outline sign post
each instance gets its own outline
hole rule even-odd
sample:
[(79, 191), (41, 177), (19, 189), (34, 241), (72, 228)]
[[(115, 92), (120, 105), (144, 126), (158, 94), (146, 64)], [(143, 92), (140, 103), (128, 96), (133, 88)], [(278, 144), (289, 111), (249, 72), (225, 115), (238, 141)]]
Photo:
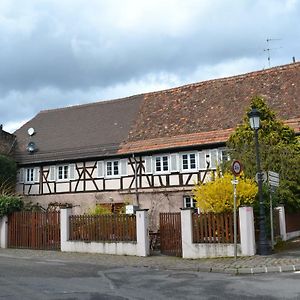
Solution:
[(240, 175), (241, 171), (242, 171), (242, 167), (241, 163), (237, 160), (234, 160), (232, 164), (232, 172), (234, 176), (234, 178), (231, 183), (233, 184), (234, 192), (233, 196), (234, 196), (234, 237), (234, 253), (235, 261), (237, 258), (237, 217), (236, 192), (236, 186), (238, 183), (238, 179), (237, 181), (236, 176)]
[(274, 247), (274, 234), (273, 217), (273, 203), (272, 195), (276, 189), (279, 185), (279, 174), (271, 171), (268, 171), (268, 181), (270, 188), (270, 216), (271, 234), (271, 240), (272, 250)]

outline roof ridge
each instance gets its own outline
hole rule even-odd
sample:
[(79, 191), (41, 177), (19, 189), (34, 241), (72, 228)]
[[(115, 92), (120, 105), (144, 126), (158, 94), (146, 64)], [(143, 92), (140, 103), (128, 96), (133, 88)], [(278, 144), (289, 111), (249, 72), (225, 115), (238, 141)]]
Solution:
[(132, 95), (125, 97), (121, 98), (117, 98), (108, 100), (100, 100), (88, 103), (81, 104), (77, 104), (64, 107), (49, 109), (41, 110), (38, 114), (45, 113), (59, 111), (73, 109), (80, 109), (84, 107), (87, 107), (97, 105), (101, 105), (109, 103), (124, 102), (132, 100), (132, 98), (136, 98), (143, 95), (144, 94), (135, 94), (137, 95)]
[(216, 82), (226, 82), (234, 80), (241, 78), (245, 78), (250, 77), (261, 75), (262, 73), (266, 73), (266, 74), (275, 72), (279, 70), (283, 70), (295, 68), (299, 66), (300, 66), (300, 62), (294, 62), (296, 63), (292, 63), (283, 65), (275, 66), (270, 68), (259, 70), (249, 72), (242, 74), (234, 75), (226, 77), (217, 78), (205, 80), (197, 82), (187, 84), (180, 86), (167, 89), (159, 91), (149, 92), (151, 93), (145, 93), (146, 95), (157, 94), (165, 92), (167, 93), (181, 89), (200, 86), (206, 84), (208, 84)]

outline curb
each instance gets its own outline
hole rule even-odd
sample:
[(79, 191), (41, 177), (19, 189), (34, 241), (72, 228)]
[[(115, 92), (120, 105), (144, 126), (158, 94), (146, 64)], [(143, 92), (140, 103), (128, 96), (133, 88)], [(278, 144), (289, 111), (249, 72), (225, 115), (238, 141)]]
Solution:
[[(284, 266), (273, 266), (257, 267), (237, 268), (223, 267), (225, 268), (204, 266), (203, 267), (199, 266), (199, 267), (188, 268), (164, 267), (159, 266), (161, 267), (156, 266), (156, 269), (160, 269), (176, 271), (181, 271), (185, 272), (190, 271), (194, 272), (219, 273), (235, 275), (243, 275), (250, 274), (252, 275), (257, 274), (278, 273), (289, 272), (293, 272), (300, 271), (300, 265), (286, 265)], [(152, 268), (154, 267), (149, 267)]]
[[(276, 273), (289, 272), (293, 272), (300, 271), (300, 265), (287, 265), (283, 266), (272, 266), (245, 268), (226, 268), (222, 269), (218, 268), (214, 268), (212, 267), (210, 272), (217, 273), (223, 273), (237, 275), (250, 274), (252, 275), (257, 274)], [(203, 270), (204, 272), (204, 267)]]

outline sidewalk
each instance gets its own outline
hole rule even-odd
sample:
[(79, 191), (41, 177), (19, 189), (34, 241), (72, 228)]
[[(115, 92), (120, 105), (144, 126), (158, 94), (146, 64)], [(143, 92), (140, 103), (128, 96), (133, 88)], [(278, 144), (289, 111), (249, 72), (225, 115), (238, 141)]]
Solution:
[(202, 259), (192, 260), (160, 255), (155, 255), (147, 257), (139, 257), (95, 254), (81, 253), (70, 253), (54, 251), (31, 250), (23, 249), (0, 249), (0, 256), (19, 259), (23, 259), (49, 261), (55, 261), (79, 263), (88, 263), (111, 267), (129, 266), (134, 267), (146, 267), (156, 269), (186, 271), (213, 272), (233, 274), (251, 274), (281, 272), (291, 272), (300, 271), (300, 239), (287, 243), (284, 249), (274, 254), (267, 256), (238, 257), (236, 261), (234, 258), (224, 258)]

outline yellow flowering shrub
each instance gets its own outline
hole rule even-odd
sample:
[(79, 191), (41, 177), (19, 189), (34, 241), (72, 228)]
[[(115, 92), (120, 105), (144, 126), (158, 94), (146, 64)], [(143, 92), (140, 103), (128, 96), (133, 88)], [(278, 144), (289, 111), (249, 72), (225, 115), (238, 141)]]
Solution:
[[(208, 182), (204, 184), (196, 184), (193, 191), (194, 198), (197, 202), (197, 207), (199, 207), (202, 212), (213, 212), (218, 213), (233, 210), (233, 186), (231, 182), (233, 179), (233, 175), (229, 173), (225, 173), (223, 177), (217, 177), (212, 181)], [(255, 181), (247, 178), (239, 177), (237, 187), (237, 208), (241, 205), (250, 205), (254, 202), (258, 189), (257, 185)]]

